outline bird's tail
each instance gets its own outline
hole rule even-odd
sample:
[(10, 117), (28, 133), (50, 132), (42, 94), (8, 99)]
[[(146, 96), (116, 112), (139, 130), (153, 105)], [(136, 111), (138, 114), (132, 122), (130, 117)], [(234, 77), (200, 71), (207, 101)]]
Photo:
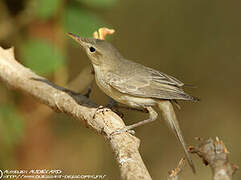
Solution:
[(179, 126), (179, 124), (176, 117), (174, 109), (171, 102), (166, 100), (164, 101), (162, 101), (158, 102), (158, 106), (161, 112), (162, 116), (168, 125), (174, 133), (180, 142), (184, 150), (185, 154), (186, 157), (189, 164), (192, 169), (193, 173), (197, 172), (195, 170), (195, 168), (193, 162), (188, 151), (187, 146), (184, 140), (181, 130)]

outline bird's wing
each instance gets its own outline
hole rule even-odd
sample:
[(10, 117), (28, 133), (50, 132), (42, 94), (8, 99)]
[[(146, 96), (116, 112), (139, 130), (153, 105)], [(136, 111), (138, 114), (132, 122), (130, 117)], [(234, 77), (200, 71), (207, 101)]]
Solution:
[(172, 77), (167, 75), (151, 69), (152, 71), (148, 73), (143, 74), (137, 73), (138, 74), (133, 73), (129, 76), (120, 76), (112, 72), (108, 72), (106, 76), (107, 81), (110, 85), (113, 88), (123, 93), (129, 94), (134, 96), (143, 97), (148, 97), (160, 99), (176, 99), (191, 100), (195, 100), (193, 97), (187, 94), (179, 87), (183, 85), (183, 83)]
[(171, 76), (161, 72), (155, 70), (150, 68), (145, 68), (148, 69), (153, 81), (161, 83), (175, 86), (180, 87), (181, 87), (185, 84), (184, 83), (177, 79)]

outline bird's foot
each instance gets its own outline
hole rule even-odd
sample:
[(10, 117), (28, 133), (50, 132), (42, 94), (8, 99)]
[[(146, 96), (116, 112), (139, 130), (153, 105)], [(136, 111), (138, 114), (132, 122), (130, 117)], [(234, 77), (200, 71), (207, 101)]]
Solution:
[(96, 114), (102, 113), (104, 116), (104, 113), (110, 111), (110, 109), (103, 106), (99, 106), (95, 112), (93, 118), (97, 117), (96, 116)]
[(101, 106), (99, 106), (94, 114), (93, 118), (95, 118), (96, 114), (100, 113), (105, 114), (103, 113), (107, 112), (111, 110), (115, 113), (118, 114), (122, 119), (124, 116), (125, 115), (116, 108), (114, 107), (105, 106), (107, 107)]
[(131, 135), (135, 134), (135, 131), (130, 128), (132, 127), (129, 126), (127, 126), (123, 128), (115, 131), (111, 133), (111, 135), (115, 135), (127, 132), (128, 133), (133, 134)]

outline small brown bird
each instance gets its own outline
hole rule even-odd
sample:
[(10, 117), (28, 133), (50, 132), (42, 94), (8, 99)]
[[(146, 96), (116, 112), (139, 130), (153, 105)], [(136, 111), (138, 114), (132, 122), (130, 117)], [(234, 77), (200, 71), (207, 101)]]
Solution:
[(71, 33), (67, 33), (70, 37), (77, 41), (86, 52), (94, 68), (96, 82), (100, 89), (103, 91), (109, 96), (118, 102), (137, 109), (146, 109), (149, 113), (149, 119), (136, 123), (118, 131), (119, 132), (124, 132), (139, 126), (156, 120), (158, 115), (153, 107), (157, 106), (160, 110), (162, 116), (174, 133), (180, 142), (183, 148), (189, 164), (195, 173), (195, 169), (192, 160), (188, 152), (186, 144), (183, 137), (173, 108), (172, 101), (176, 103), (176, 100), (186, 100), (197, 101), (200, 99), (189, 95), (183, 91), (182, 87), (185, 84), (175, 78), (153, 69), (125, 59), (118, 51), (118, 50), (107, 41), (93, 38), (82, 38)]

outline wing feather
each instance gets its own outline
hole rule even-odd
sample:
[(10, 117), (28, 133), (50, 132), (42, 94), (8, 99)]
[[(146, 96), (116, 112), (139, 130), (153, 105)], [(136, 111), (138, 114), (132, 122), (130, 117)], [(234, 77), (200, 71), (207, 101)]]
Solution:
[(107, 75), (107, 81), (110, 85), (113, 89), (114, 88), (123, 93), (129, 94), (135, 96), (143, 97), (147, 97), (161, 99), (176, 99), (191, 100), (195, 100), (195, 98), (185, 93), (180, 87), (184, 85), (185, 84), (173, 77), (167, 75), (163, 73), (147, 68), (149, 69), (148, 73), (138, 74), (140, 73), (134, 73), (128, 76), (120, 76), (112, 72), (108, 72)]

